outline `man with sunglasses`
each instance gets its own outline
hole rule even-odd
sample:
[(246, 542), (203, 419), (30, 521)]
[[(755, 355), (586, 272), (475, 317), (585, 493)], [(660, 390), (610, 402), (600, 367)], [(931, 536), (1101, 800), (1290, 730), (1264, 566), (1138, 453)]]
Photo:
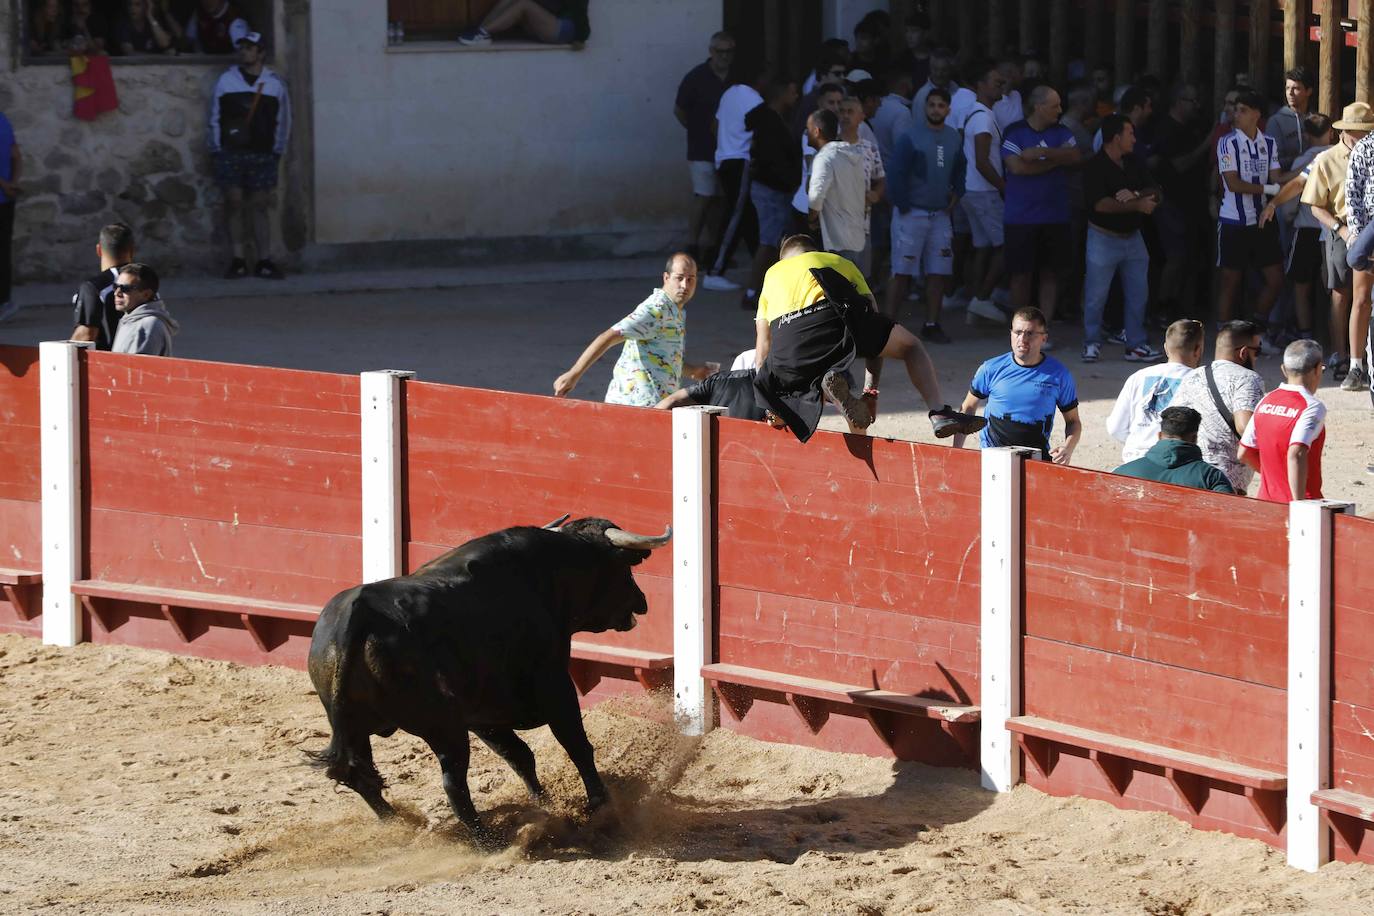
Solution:
[(686, 131), (688, 164), (692, 195), (689, 218), (687, 252), (700, 262), (705, 250), (715, 246), (713, 219), (720, 203), (721, 192), (714, 165), (715, 142), (713, 123), (721, 97), (728, 86), (736, 51), (736, 42), (729, 32), (721, 31), (711, 35), (708, 59), (688, 72), (679, 85), (674, 106), (674, 115)]
[(1197, 443), (1206, 461), (1226, 474), (1236, 492), (1244, 495), (1253, 478), (1254, 471), (1239, 459), (1237, 448), (1256, 407), (1264, 395), (1263, 380), (1254, 370), (1256, 358), (1262, 354), (1261, 332), (1258, 326), (1248, 321), (1227, 321), (1218, 332), (1214, 361), (1188, 373), (1179, 384), (1170, 406), (1191, 407), (1201, 415), (1202, 420)]
[(155, 271), (147, 264), (131, 263), (122, 267), (114, 287), (114, 303), (121, 315), (114, 337), (112, 352), (164, 356), (172, 356), (171, 338), (179, 329), (179, 324), (173, 319), (162, 300), (158, 297), (159, 279)]

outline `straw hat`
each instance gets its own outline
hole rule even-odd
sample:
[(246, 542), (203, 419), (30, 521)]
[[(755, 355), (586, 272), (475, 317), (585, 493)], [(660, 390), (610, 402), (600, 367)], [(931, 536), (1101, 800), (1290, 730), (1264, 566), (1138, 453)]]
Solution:
[(1369, 104), (1362, 102), (1356, 102), (1344, 107), (1341, 119), (1332, 125), (1337, 130), (1374, 131), (1374, 112)]

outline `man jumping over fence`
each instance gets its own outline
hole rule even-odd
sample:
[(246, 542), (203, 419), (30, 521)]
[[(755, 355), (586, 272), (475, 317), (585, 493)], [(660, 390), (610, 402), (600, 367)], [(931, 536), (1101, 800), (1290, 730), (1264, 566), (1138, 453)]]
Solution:
[[(956, 412), (942, 398), (935, 368), (920, 340), (904, 327), (880, 313), (861, 272), (853, 263), (838, 255), (819, 251), (810, 236), (794, 235), (782, 241), (779, 262), (768, 270), (760, 293), (756, 322), (756, 388), (760, 403), (783, 420), (801, 442), (807, 441), (817, 428), (821, 411), (821, 390), (838, 405), (852, 427), (861, 431), (873, 423), (882, 359), (900, 360), (929, 408), (928, 415), (937, 438), (977, 432), (987, 423), (982, 418)], [(856, 356), (867, 361), (865, 397), (854, 397), (847, 372)]]

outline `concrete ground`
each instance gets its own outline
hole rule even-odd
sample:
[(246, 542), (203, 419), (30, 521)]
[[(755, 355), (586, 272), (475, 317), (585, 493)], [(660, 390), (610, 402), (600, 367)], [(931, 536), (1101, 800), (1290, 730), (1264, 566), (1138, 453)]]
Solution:
[[(196, 279), (164, 281), (163, 296), (183, 327), (174, 345), (178, 357), (348, 373), (381, 368), (413, 369), (422, 380), (541, 394), (550, 394), (553, 381), (595, 335), (627, 313), (660, 282), (662, 260), (652, 258), (407, 271), (327, 273), (289, 277), (285, 281)], [(1103, 362), (1086, 366), (1077, 359), (1083, 333), (1077, 326), (1058, 324), (1051, 330), (1056, 352), (1077, 379), (1086, 433), (1072, 463), (1108, 471), (1119, 463), (1120, 447), (1106, 435), (1103, 424), (1124, 379), (1140, 366), (1123, 361), (1113, 347), (1105, 348)], [(1330, 409), (1324, 467), (1327, 497), (1363, 502), (1374, 446), (1369, 396), (1339, 391), (1328, 378), (1320, 394)], [(729, 362), (754, 341), (752, 315), (738, 309), (738, 294), (703, 291), (688, 306), (688, 360)], [(989, 325), (967, 328), (961, 312), (946, 312), (944, 323), (955, 343), (931, 348), (946, 400), (958, 405), (979, 362), (1008, 349), (1006, 330)], [(0, 344), (28, 345), (66, 337), (71, 328), (70, 287), (28, 286), (16, 290), (23, 312), (0, 328)], [(876, 436), (935, 442), (916, 392), (895, 363), (884, 374)], [(597, 400), (603, 396), (615, 355), (611, 353), (588, 373), (572, 396)], [(1281, 382), (1277, 354), (1266, 354), (1258, 367), (1269, 389)], [(840, 418), (827, 413), (823, 427), (842, 430)]]

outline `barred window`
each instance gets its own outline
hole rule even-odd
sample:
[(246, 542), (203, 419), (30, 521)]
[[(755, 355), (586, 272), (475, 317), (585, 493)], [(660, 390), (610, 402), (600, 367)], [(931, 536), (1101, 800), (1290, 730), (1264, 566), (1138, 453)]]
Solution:
[(24, 64), (65, 64), (72, 54), (108, 54), (116, 66), (122, 63), (223, 62), (234, 53), (228, 30), (234, 20), (242, 19), (270, 45), (272, 17), (271, 0), (16, 0), (23, 39)]

